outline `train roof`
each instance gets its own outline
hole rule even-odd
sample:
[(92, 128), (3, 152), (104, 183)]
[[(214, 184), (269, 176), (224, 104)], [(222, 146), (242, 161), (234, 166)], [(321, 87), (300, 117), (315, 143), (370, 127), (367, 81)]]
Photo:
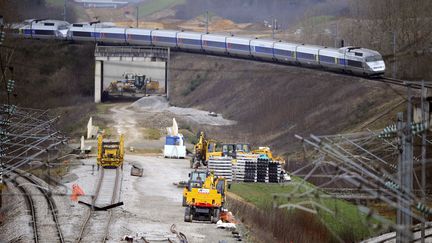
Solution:
[(347, 46), (339, 49), (339, 52), (343, 53), (348, 52), (350, 52), (355, 53), (364, 57), (381, 55), (380, 53), (374, 50), (369, 49), (360, 47), (352, 46)]
[(30, 24), (35, 25), (53, 26), (68, 25), (69, 25), (69, 23), (65, 21), (60, 20), (44, 19), (29, 19), (24, 21), (25, 24), (30, 25)]
[(73, 23), (72, 22), (71, 27), (75, 27), (80, 28), (80, 27), (84, 28), (89, 27), (106, 28), (110, 28), (117, 27), (114, 23), (110, 22), (102, 22), (97, 21), (93, 22), (83, 22)]

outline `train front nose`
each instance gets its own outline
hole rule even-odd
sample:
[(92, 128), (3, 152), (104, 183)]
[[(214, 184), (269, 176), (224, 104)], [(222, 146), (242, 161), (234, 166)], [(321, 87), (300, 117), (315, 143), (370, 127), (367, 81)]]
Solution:
[(372, 62), (367, 62), (367, 65), (370, 70), (374, 72), (383, 73), (384, 73), (385, 69), (385, 65), (384, 61), (376, 61)]

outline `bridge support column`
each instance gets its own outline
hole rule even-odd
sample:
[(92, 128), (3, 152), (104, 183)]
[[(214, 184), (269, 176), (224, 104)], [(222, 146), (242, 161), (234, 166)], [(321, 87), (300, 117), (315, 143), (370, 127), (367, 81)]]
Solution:
[(167, 61), (166, 59), (165, 66), (165, 93), (168, 100), (169, 100), (169, 86), (170, 82), (169, 81), (169, 74), (170, 76), (169, 70), (170, 66), (169, 68), (170, 60), (170, 48), (168, 48)]
[(96, 60), (95, 63), (95, 87), (94, 91), (95, 91), (94, 99), (95, 103), (100, 103), (102, 100), (103, 82), (103, 61)]

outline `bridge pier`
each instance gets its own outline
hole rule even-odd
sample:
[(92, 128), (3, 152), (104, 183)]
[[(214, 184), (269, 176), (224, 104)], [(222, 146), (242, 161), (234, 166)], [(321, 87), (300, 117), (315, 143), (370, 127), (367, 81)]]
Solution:
[(95, 87), (94, 92), (95, 90), (94, 97), (94, 102), (96, 103), (100, 103), (102, 100), (103, 82), (103, 61), (97, 60), (95, 62)]
[(169, 73), (170, 49), (168, 48), (149, 47), (139, 46), (98, 46), (97, 44), (95, 51), (95, 94), (94, 99), (95, 103), (103, 102), (103, 97), (104, 88), (108, 87), (111, 81), (120, 79), (124, 73), (139, 73), (159, 82), (160, 87), (164, 89), (165, 94), (169, 97)]

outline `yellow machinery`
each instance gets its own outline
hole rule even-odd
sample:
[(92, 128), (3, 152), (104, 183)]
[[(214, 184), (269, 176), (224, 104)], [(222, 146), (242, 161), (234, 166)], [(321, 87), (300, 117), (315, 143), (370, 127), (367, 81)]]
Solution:
[(223, 144), (222, 147), (222, 151), (221, 156), (226, 156), (231, 157), (234, 159), (236, 159), (238, 154), (249, 154), (251, 153), (250, 144), (238, 143), (236, 144)]
[(277, 156), (273, 156), (271, 149), (268, 147), (260, 147), (257, 149), (252, 151), (253, 154), (261, 154), (266, 155), (269, 159), (273, 161), (277, 161), (284, 165), (285, 161), (282, 157)]
[(182, 205), (183, 207), (187, 206), (186, 200), (186, 196), (188, 192), (190, 192), (192, 188), (201, 188), (203, 185), (205, 179), (207, 178), (208, 174), (206, 171), (202, 171), (196, 170), (189, 173), (189, 179), (186, 186), (183, 191), (183, 201)]
[(154, 81), (150, 79), (151, 80), (146, 80), (144, 88), (145, 90), (146, 95), (149, 92), (153, 92), (153, 93), (158, 91), (159, 89), (159, 83), (158, 81)]
[(201, 164), (205, 166), (206, 166), (208, 161), (211, 156), (220, 156), (223, 154), (219, 151), (219, 145), (216, 140), (208, 139), (206, 139), (204, 132), (200, 132), (199, 139), (197, 143), (195, 144), (194, 149), (194, 155), (191, 160), (191, 165), (190, 163), (191, 168), (198, 168)]
[(156, 93), (159, 89), (159, 82), (146, 78), (146, 75), (131, 73), (125, 73), (122, 75), (122, 79), (118, 80), (112, 81), (106, 91), (113, 93), (113, 92), (128, 93), (137, 93), (144, 92), (145, 94), (150, 93)]
[[(190, 180), (190, 183), (196, 183), (189, 188), (185, 188), (184, 194), (186, 205), (184, 219), (185, 222), (191, 222), (194, 220), (203, 220), (210, 221), (215, 224), (220, 218), (220, 214), (224, 204), (225, 200), (225, 194), (227, 186), (227, 182), (225, 178), (217, 177), (211, 172), (207, 176), (204, 181), (200, 182), (197, 176), (195, 181)], [(200, 176), (199, 172), (191, 172), (196, 173)], [(193, 176), (189, 177), (192, 178)]]
[(98, 148), (97, 161), (98, 165), (102, 166), (103, 167), (118, 167), (123, 165), (124, 155), (124, 137), (125, 136), (121, 135), (119, 141), (104, 141), (102, 135), (98, 135)]

